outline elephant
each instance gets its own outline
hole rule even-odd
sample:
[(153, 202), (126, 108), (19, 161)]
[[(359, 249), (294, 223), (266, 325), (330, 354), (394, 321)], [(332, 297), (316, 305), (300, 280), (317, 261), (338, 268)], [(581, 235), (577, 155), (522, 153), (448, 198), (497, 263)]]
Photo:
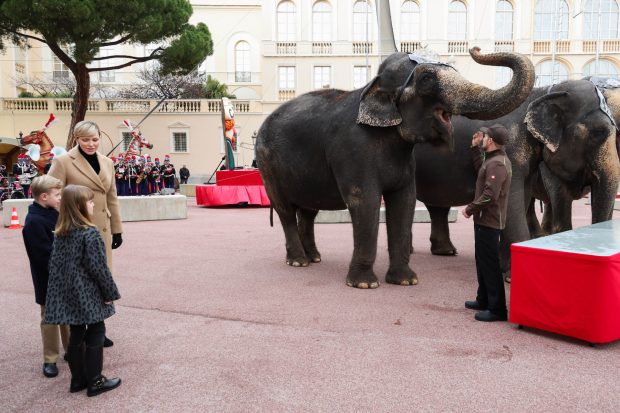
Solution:
[[(528, 210), (528, 226), (532, 237), (543, 236), (571, 229), (572, 225), (570, 218), (565, 215), (561, 215), (553, 214), (553, 203), (558, 203), (557, 198), (552, 204), (550, 195), (542, 178), (542, 171), (539, 171), (538, 178), (534, 185), (533, 199)], [(611, 79), (596, 77), (587, 77), (583, 80), (588, 80), (595, 84), (601, 91), (604, 97), (609, 110), (609, 114), (616, 126), (616, 150), (620, 157), (620, 132), (617, 128), (620, 121), (620, 82), (616, 79)], [(539, 223), (534, 210), (536, 198), (544, 204), (542, 225)], [(576, 193), (574, 199), (581, 198), (590, 192), (590, 187), (585, 187), (581, 194)]]
[(535, 88), (527, 99), (514, 111), (491, 122), (474, 121), (460, 116), (454, 118), (456, 150), (452, 153), (444, 146), (419, 145), (415, 148), (417, 199), (425, 204), (431, 215), (431, 253), (438, 255), (454, 255), (457, 251), (450, 239), (447, 216), (450, 207), (468, 204), (473, 200), (476, 176), (469, 147), (473, 133), (480, 127), (493, 123), (503, 124), (510, 131), (510, 140), (505, 149), (512, 164), (512, 179), (506, 225), (500, 249), (501, 269), (509, 276), (511, 243), (531, 239), (535, 225), (532, 221), (534, 196), (545, 200), (551, 207), (550, 222), (542, 222), (550, 233), (571, 229), (571, 201), (582, 197), (589, 187), (592, 192), (592, 223), (611, 219), (620, 173), (615, 124), (611, 117), (602, 110), (600, 96), (595, 86), (586, 79), (562, 82), (549, 88)]
[(484, 65), (511, 67), (514, 74), (509, 84), (496, 91), (467, 81), (451, 66), (406, 53), (393, 53), (382, 62), (375, 77), (363, 88), (351, 91), (328, 89), (307, 93), (283, 104), (268, 116), (259, 129), (255, 148), (258, 167), (272, 206), (279, 216), (285, 236), (286, 248), (286, 263), (296, 268), (322, 261), (314, 238), (314, 220), (319, 210), (349, 209), (353, 228), (354, 248), (346, 279), (347, 286), (359, 288), (375, 288), (380, 286), (373, 267), (376, 256), (381, 198), (385, 201), (389, 259), (385, 282), (402, 285), (415, 285), (418, 281), (417, 274), (409, 267), (411, 232), (415, 202), (414, 164), (412, 153), (415, 144), (426, 142), (453, 146), (451, 116), (457, 114), (479, 119), (493, 119), (511, 111), (529, 95), (534, 83), (534, 70), (531, 62), (524, 56), (511, 53), (482, 54), (479, 48), (472, 48), (469, 53), (475, 61)]

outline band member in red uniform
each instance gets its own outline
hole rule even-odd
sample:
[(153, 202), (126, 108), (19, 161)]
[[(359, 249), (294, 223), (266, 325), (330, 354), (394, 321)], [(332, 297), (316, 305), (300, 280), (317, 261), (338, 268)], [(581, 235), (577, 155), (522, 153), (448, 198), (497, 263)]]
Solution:
[(176, 173), (176, 171), (173, 164), (170, 163), (170, 156), (165, 154), (164, 160), (164, 164), (161, 169), (163, 177), (164, 184), (164, 188), (168, 189), (170, 188), (174, 190), (174, 180)]
[(29, 199), (30, 195), (30, 191), (29, 190), (32, 179), (38, 175), (38, 171), (35, 165), (30, 162), (30, 157), (25, 154), (19, 154), (18, 157), (18, 163), (13, 166), (13, 174), (16, 179), (19, 183), (23, 189), (24, 197)]
[(151, 189), (151, 193), (158, 193), (161, 189), (161, 176), (160, 167), (161, 167), (159, 158), (154, 158), (154, 165), (151, 166), (148, 176), (149, 181)]
[(117, 196), (126, 196), (128, 188), (127, 174), (127, 170), (124, 158), (123, 158), (121, 153), (115, 164), (115, 177), (117, 192)]
[(136, 165), (136, 160), (134, 155), (128, 161), (127, 171), (128, 179), (128, 191), (127, 195), (133, 196), (138, 195), (138, 186), (136, 182), (139, 174), (139, 171)]

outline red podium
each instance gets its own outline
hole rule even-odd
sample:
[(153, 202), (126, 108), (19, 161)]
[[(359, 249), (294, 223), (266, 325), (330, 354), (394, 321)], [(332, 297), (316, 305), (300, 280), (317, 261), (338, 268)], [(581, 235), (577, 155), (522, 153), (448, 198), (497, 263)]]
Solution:
[(245, 204), (250, 205), (269, 206), (270, 202), (265, 190), (259, 171), (256, 169), (241, 169), (237, 170), (225, 170), (216, 172), (216, 185), (200, 185), (196, 186), (196, 196), (197, 204), (203, 206), (220, 206)]
[(511, 245), (512, 260), (510, 306), (510, 322), (581, 339), (593, 343), (605, 343), (620, 339), (620, 220), (601, 223)]

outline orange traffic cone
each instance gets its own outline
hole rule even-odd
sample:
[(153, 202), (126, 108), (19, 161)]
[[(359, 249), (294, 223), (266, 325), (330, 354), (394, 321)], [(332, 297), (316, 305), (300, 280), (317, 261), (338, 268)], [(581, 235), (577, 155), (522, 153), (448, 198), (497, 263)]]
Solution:
[(10, 226), (9, 225), (8, 229), (20, 229), (21, 227), (17, 213), (16, 207), (14, 207), (13, 206), (12, 211)]

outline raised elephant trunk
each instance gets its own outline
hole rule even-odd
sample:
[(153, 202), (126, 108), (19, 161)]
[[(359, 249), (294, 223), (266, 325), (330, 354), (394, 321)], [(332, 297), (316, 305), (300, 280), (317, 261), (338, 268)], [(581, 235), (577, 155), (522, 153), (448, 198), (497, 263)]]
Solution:
[(513, 74), (510, 83), (498, 90), (493, 90), (477, 84), (469, 82), (454, 73), (447, 73), (446, 76), (454, 77), (454, 81), (449, 79), (444, 80), (449, 86), (444, 89), (444, 99), (452, 105), (451, 110), (453, 114), (459, 114), (472, 119), (488, 120), (500, 117), (516, 109), (530, 94), (535, 80), (535, 70), (530, 60), (524, 56), (512, 53), (494, 53), (485, 55), (481, 54), (479, 48), (475, 47), (470, 50), (470, 54), (475, 61), (483, 65), (511, 67)]

